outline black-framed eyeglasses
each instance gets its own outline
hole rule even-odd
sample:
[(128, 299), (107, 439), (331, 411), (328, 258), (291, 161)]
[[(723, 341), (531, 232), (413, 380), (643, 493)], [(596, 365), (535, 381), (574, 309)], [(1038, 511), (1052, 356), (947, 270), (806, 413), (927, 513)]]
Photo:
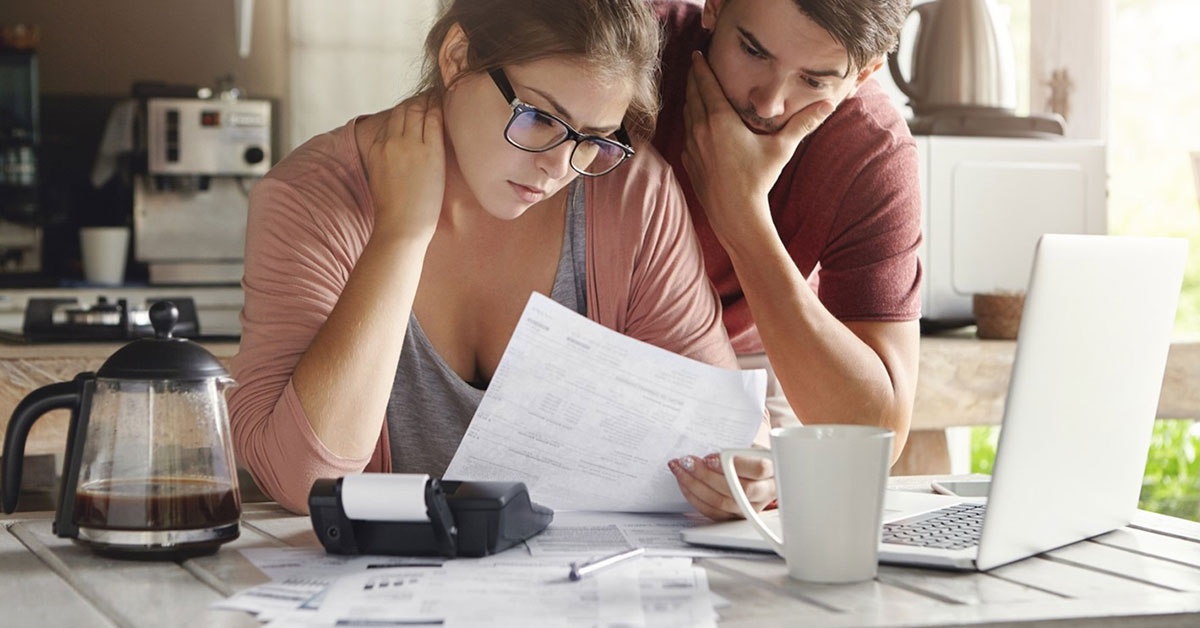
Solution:
[(514, 146), (528, 152), (546, 152), (568, 141), (574, 141), (570, 162), (571, 167), (581, 175), (593, 177), (604, 175), (610, 172), (635, 153), (623, 124), (614, 134), (618, 141), (598, 136), (579, 133), (563, 120), (554, 115), (522, 102), (517, 97), (503, 70), (494, 68), (489, 74), (514, 111), (505, 129), (505, 139)]

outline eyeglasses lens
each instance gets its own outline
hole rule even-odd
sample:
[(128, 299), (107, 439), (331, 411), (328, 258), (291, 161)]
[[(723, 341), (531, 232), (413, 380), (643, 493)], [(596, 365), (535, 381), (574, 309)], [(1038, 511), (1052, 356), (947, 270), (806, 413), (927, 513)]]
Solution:
[(602, 174), (608, 172), (621, 162), (624, 157), (623, 151), (613, 144), (589, 139), (580, 142), (575, 149), (572, 158), (572, 165), (581, 172), (592, 174)]
[[(521, 148), (534, 151), (546, 150), (562, 142), (568, 135), (567, 128), (557, 120), (535, 110), (523, 111), (513, 118), (507, 129), (507, 138)], [(603, 174), (615, 168), (624, 158), (624, 151), (617, 145), (595, 139), (582, 139), (575, 147), (571, 158), (573, 167), (586, 174)]]
[(535, 110), (521, 112), (511, 122), (507, 131), (510, 140), (522, 147), (531, 150), (544, 150), (562, 141), (567, 135), (567, 129), (556, 120)]

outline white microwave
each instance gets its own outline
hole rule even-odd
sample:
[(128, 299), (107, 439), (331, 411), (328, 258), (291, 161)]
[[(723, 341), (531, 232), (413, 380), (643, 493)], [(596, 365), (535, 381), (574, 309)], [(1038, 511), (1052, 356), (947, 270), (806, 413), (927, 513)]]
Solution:
[(1101, 141), (916, 135), (920, 164), (923, 240), (919, 253), (925, 273), (921, 290), (923, 322), (962, 323), (973, 321), (971, 296), (976, 293), (1013, 292), (1026, 290), (1036, 241), (1044, 233), (1106, 234), (1106, 147)]

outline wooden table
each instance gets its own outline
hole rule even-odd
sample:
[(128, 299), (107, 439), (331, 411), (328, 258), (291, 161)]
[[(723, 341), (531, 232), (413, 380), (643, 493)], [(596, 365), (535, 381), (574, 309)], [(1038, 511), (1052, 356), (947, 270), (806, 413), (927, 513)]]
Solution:
[[(720, 611), (720, 626), (755, 628), (778, 626), (1135, 626), (1200, 626), (1200, 524), (1139, 511), (1130, 527), (984, 573), (962, 573), (882, 566), (875, 581), (851, 585), (811, 585), (789, 580), (782, 560), (703, 559), (712, 590), (733, 603)], [(208, 626), (251, 627), (259, 625), (249, 614), (208, 609), (209, 604), (267, 579), (235, 550), (252, 547), (318, 546), (307, 517), (295, 517), (273, 504), (249, 504), (244, 514), (241, 537), (211, 556), (174, 563), (130, 562), (101, 558), (50, 533), (51, 513), (24, 514), (3, 522), (6, 532), (0, 534), (0, 622), (3, 626)], [(926, 489), (930, 476), (893, 478), (893, 488)]]

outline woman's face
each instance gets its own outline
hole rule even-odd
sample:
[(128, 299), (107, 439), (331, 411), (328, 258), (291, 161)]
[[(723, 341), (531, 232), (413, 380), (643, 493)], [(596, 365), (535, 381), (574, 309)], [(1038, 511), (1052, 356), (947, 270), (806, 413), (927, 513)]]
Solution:
[[(568, 162), (576, 142), (568, 141), (545, 152), (535, 153), (516, 148), (505, 139), (504, 132), (513, 110), (489, 75), (478, 73), (463, 78), (452, 86), (444, 98), (444, 117), (449, 146), (448, 154), (456, 163), (463, 182), (484, 210), (496, 218), (508, 220), (518, 217), (531, 206), (554, 195), (579, 175)], [(503, 68), (519, 101), (561, 118), (579, 133), (609, 137), (619, 128), (631, 98), (631, 88), (627, 85), (607, 85), (595, 79), (595, 73), (582, 64), (564, 58), (550, 58)]]

